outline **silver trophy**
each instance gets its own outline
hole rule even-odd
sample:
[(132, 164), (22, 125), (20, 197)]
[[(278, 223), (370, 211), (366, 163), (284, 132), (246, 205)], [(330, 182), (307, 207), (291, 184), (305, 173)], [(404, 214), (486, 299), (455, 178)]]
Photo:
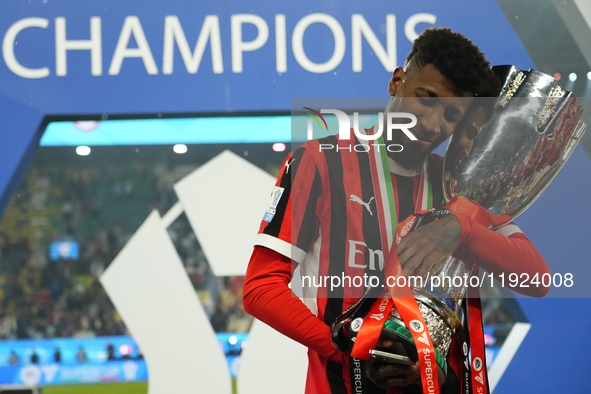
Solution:
[[(473, 106), (482, 104), (491, 115), (470, 148), (462, 145), (459, 125), (450, 142), (445, 156), (443, 182), (446, 201), (458, 195), (476, 201), (491, 213), (499, 215), (510, 215), (513, 219), (524, 212), (547, 188), (567, 161), (586, 129), (586, 124), (580, 120), (584, 111), (576, 97), (558, 86), (555, 79), (536, 70), (522, 71), (513, 66), (499, 66), (494, 68), (503, 85), (499, 96), (486, 103), (477, 103), (486, 98), (475, 98)], [(439, 281), (440, 286), (431, 286), (438, 281), (426, 282), (427, 278), (464, 277), (473, 265), (450, 256), (444, 263), (423, 277), (425, 281), (423, 287), (412, 288), (436, 349), (445, 357), (448, 352), (451, 340), (462, 319), (461, 303), (466, 293), (466, 287), (446, 281)], [(393, 309), (388, 326), (396, 328), (392, 323), (404, 325), (397, 311)]]

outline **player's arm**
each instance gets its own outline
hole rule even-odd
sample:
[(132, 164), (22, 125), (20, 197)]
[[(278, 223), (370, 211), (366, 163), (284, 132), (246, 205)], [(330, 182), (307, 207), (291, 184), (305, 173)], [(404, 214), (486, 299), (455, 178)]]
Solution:
[[(497, 277), (504, 273), (506, 278), (513, 273), (517, 274), (521, 282), (527, 275), (529, 287), (511, 287), (516, 291), (525, 295), (536, 297), (543, 297), (548, 293), (549, 287), (541, 285), (543, 274), (551, 274), (546, 262), (528, 238), (516, 225), (512, 223), (496, 231), (491, 230), (484, 226), (478, 224), (466, 216), (457, 215), (462, 229), (462, 237), (461, 246), (462, 250), (471, 260)], [(529, 282), (537, 276), (537, 285)]]
[[(540, 279), (545, 273), (550, 273), (547, 264), (528, 238), (515, 225), (511, 224), (502, 232), (496, 232), (483, 225), (476, 223), (468, 216), (461, 214), (447, 216), (442, 219), (434, 221), (419, 228), (406, 236), (396, 248), (400, 262), (406, 272), (412, 272), (417, 269), (419, 275), (423, 275), (435, 264), (439, 264), (442, 259), (459, 249), (475, 263), (497, 276), (503, 273), (507, 276), (514, 272), (519, 275), (526, 273), (531, 279), (537, 274)], [(517, 287), (513, 289), (527, 296), (542, 297), (547, 294), (549, 287), (530, 285), (530, 287)]]
[(287, 336), (322, 355), (326, 356), (334, 361), (345, 363), (348, 355), (335, 349), (331, 340), (330, 328), (315, 316), (291, 290), (288, 285), (291, 280), (291, 263), (290, 259), (270, 249), (260, 246), (255, 246), (248, 268), (243, 293), (243, 303), (245, 311)]
[[(244, 308), (250, 314), (287, 336), (306, 346), (320, 354), (342, 363), (346, 360), (346, 355), (333, 347), (331, 339), (330, 328), (313, 314), (308, 308), (288, 287), (292, 277), (291, 262), (301, 263), (317, 232), (316, 212), (321, 204), (322, 184), (319, 170), (312, 154), (318, 151), (313, 145), (310, 149), (303, 147), (293, 152), (284, 162), (270, 202), (257, 236), (255, 247), (248, 266), (243, 295)], [(311, 140), (310, 145), (317, 143)]]

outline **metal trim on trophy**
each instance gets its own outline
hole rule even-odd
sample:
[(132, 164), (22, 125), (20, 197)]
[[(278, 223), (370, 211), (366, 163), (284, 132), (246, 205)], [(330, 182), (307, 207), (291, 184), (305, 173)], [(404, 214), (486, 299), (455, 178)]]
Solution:
[[(576, 97), (558, 86), (556, 80), (550, 76), (535, 70), (524, 71), (512, 66), (498, 66), (493, 68), (501, 80), (502, 88), (495, 103), (493, 98), (494, 113), (475, 139), (469, 153), (453, 168), (443, 173), (444, 198), (448, 201), (455, 196), (461, 196), (476, 201), (492, 214), (510, 216), (514, 219), (531, 206), (547, 188), (567, 161), (588, 126), (581, 120), (583, 109)], [(443, 356), (447, 356), (452, 337), (462, 321), (462, 304), (466, 291), (466, 287), (454, 285), (449, 281), (438, 287), (431, 287), (431, 281), (421, 288), (413, 287), (413, 291), (435, 347)], [(470, 272), (473, 264), (450, 256), (443, 265), (423, 276), (424, 280), (433, 277), (463, 277)], [(444, 170), (449, 157), (455, 153), (449, 148), (455, 145), (452, 136), (444, 160)], [(400, 324), (405, 325), (394, 307), (389, 318)]]

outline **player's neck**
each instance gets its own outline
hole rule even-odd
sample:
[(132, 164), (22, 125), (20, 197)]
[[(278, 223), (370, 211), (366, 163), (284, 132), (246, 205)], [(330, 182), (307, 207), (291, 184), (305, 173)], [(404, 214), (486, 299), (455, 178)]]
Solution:
[(409, 168), (400, 164), (400, 163), (395, 160), (388, 154), (388, 165), (391, 172), (397, 175), (406, 176), (406, 177), (415, 176), (421, 174), (423, 166), (422, 164), (418, 166), (413, 166)]

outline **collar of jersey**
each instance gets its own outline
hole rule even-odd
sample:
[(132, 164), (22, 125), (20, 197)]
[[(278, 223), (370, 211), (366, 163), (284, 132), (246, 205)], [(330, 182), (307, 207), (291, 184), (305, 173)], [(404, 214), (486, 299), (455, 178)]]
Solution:
[(388, 164), (390, 172), (395, 174), (398, 175), (408, 177), (417, 176), (421, 174), (422, 170), (422, 165), (420, 169), (408, 169), (404, 168), (390, 157), (388, 155)]

